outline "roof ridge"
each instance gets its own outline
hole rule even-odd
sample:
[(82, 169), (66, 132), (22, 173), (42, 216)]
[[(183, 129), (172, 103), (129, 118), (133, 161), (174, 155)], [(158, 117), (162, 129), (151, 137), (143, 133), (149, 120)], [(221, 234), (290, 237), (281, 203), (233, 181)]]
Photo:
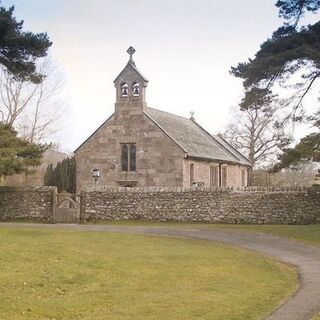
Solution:
[(193, 121), (188, 118), (180, 115), (174, 114), (170, 112), (162, 110), (156, 108), (146, 107), (146, 109), (150, 109), (158, 111), (172, 115), (178, 117), (182, 118), (186, 120)]

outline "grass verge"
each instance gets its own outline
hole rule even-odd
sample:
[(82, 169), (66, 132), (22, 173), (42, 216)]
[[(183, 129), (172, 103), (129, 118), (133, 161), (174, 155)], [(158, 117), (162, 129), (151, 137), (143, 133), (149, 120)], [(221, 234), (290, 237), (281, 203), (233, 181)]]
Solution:
[(294, 268), (249, 251), (204, 241), (136, 235), (114, 234), (99, 232), (83, 232), (56, 230), (18, 229), (2, 227), (0, 233), (1, 256), (0, 263), (0, 319), (35, 319), (92, 319), (99, 320), (146, 319), (150, 320), (171, 319), (179, 320), (258, 319), (272, 310), (296, 290), (296, 273)]

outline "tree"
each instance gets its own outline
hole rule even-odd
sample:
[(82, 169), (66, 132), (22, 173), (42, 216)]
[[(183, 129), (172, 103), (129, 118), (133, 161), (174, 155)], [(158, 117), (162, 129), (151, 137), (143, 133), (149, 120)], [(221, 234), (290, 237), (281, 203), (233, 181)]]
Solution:
[(303, 187), (310, 186), (311, 183), (315, 176), (315, 165), (311, 163), (303, 163), (296, 167), (292, 168), (286, 168), (275, 174), (274, 175), (274, 185), (278, 186), (295, 187)]
[(5, 69), (17, 79), (24, 81), (30, 81), (34, 83), (40, 83), (43, 79), (43, 75), (37, 72), (35, 61), (39, 58), (46, 56), (48, 48), (52, 45), (46, 33), (34, 33), (22, 30), (23, 25), (23, 21), (17, 21), (15, 17), (13, 17), (14, 8), (13, 6), (8, 9), (0, 6), (0, 64), (5, 67)]
[(40, 71), (45, 77), (41, 83), (36, 83), (26, 82), (16, 78), (4, 69), (0, 77), (0, 120), (5, 123), (15, 127), (21, 136), (31, 142), (41, 142), (49, 137), (57, 131), (59, 120), (64, 111), (64, 105), (59, 96), (61, 89), (62, 82), (55, 66), (48, 60), (44, 60), (39, 66)]
[(313, 133), (301, 139), (301, 141), (293, 148), (285, 148), (282, 153), (279, 157), (280, 162), (274, 166), (273, 171), (279, 171), (284, 168), (289, 168), (289, 167), (293, 168), (298, 167), (301, 163), (314, 162), (320, 162), (320, 133)]
[(47, 167), (45, 172), (44, 179), (44, 185), (47, 186), (52, 186), (54, 185), (53, 178), (53, 165), (50, 163)]
[(76, 174), (75, 157), (70, 157), (72, 158), (67, 158), (57, 163), (56, 167), (53, 170), (52, 164), (47, 167), (44, 180), (44, 185), (51, 186), (56, 186), (59, 192), (64, 191), (71, 193), (76, 193)]
[(17, 133), (8, 125), (0, 123), (0, 177), (3, 177), (17, 173), (28, 173), (32, 172), (32, 168), (41, 164), (42, 153), (46, 150), (47, 146), (39, 144), (38, 145), (30, 143), (23, 139), (17, 137)]
[[(290, 111), (288, 113), (286, 119), (294, 121), (300, 121), (305, 119), (315, 124), (320, 122), (320, 114), (319, 107), (313, 115), (306, 117), (303, 112), (303, 102), (305, 98), (315, 85), (320, 76), (320, 57), (319, 53), (320, 43), (320, 22), (307, 26), (300, 26), (301, 19), (306, 12), (318, 12), (320, 5), (320, 0), (278, 0), (276, 5), (279, 9), (279, 16), (286, 20), (283, 26), (274, 32), (271, 38), (263, 43), (253, 59), (243, 63), (239, 63), (236, 67), (232, 67), (231, 72), (234, 76), (244, 79), (245, 96), (242, 107), (251, 108), (253, 92), (258, 90), (259, 94), (256, 98), (261, 100), (264, 95), (281, 91), (279, 88), (289, 88), (294, 91), (286, 101)], [(315, 143), (313, 149), (317, 148), (319, 141), (319, 134), (308, 137), (309, 143)], [(296, 77), (300, 77), (300, 81), (295, 81)]]
[(253, 169), (260, 165), (276, 160), (275, 155), (280, 149), (289, 144), (290, 140), (289, 134), (287, 133), (277, 112), (277, 107), (273, 106), (268, 106), (264, 108), (257, 106), (246, 109), (242, 110), (244, 111), (235, 110), (234, 119), (228, 126), (224, 134), (224, 136), (236, 149), (241, 151), (248, 159), (251, 163)]

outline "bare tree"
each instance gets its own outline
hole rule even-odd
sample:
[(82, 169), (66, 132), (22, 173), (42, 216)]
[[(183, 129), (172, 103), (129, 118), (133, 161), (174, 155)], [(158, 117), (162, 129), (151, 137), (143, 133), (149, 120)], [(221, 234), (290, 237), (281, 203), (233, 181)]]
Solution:
[(4, 70), (1, 70), (0, 85), (0, 119), (1, 121), (14, 127), (20, 133), (18, 134), (31, 142), (39, 142), (47, 139), (59, 129), (58, 123), (64, 112), (65, 108), (61, 98), (62, 81), (55, 66), (46, 59), (39, 65), (39, 71), (46, 76), (41, 84), (34, 84), (30, 82), (20, 81)]
[(279, 186), (294, 187), (301, 187), (310, 186), (311, 183), (315, 176), (316, 170), (317, 167), (315, 163), (302, 163), (299, 167), (282, 169), (282, 170), (274, 175), (274, 184)]
[(264, 107), (256, 105), (242, 111), (238, 109), (234, 109), (233, 114), (233, 119), (227, 127), (224, 136), (233, 146), (242, 152), (249, 160), (254, 168), (272, 161), (276, 159), (276, 155), (279, 150), (290, 143), (290, 135), (286, 130), (285, 124), (279, 115), (278, 108), (270, 106)]

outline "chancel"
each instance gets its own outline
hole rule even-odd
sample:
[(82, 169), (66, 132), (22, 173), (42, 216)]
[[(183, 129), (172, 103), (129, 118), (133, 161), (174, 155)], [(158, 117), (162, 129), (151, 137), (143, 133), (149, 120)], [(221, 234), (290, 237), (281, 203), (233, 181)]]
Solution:
[(132, 46), (126, 51), (129, 55), (129, 61), (113, 82), (116, 89), (116, 100), (114, 113), (85, 141), (75, 150), (77, 182), (77, 191), (84, 190), (92, 186), (91, 171), (99, 166), (99, 186), (155, 187), (232, 186), (246, 186), (248, 182), (248, 170), (250, 170), (250, 162), (220, 136), (212, 136), (196, 122), (193, 110), (190, 119), (159, 110), (147, 107), (146, 98), (146, 90), (148, 81), (137, 68), (132, 57), (136, 51)]

